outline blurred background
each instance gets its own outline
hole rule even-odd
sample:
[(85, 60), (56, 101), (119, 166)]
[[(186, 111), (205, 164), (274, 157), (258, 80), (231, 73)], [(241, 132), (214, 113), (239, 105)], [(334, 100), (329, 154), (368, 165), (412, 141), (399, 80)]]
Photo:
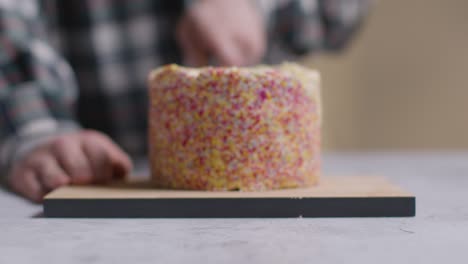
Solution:
[(380, 0), (374, 7), (364, 26), (350, 46), (341, 54), (327, 55), (305, 58), (304, 63), (321, 70), (323, 80), (324, 118), (324, 147), (329, 150), (375, 150), (384, 149), (423, 150), (432, 149), (441, 150), (468, 149), (468, 0)]

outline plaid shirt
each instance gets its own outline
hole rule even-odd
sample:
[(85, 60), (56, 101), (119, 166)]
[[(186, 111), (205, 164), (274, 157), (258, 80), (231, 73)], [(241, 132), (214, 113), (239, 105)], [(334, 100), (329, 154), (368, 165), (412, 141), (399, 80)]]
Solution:
[[(108, 134), (126, 151), (133, 156), (146, 154), (147, 108), (147, 74), (152, 68), (165, 64), (183, 62), (174, 35), (177, 20), (192, 1), (134, 0), (41, 0), (2, 0), (0, 4), (0, 161), (4, 169), (33, 147), (54, 135), (83, 128), (96, 129)], [(274, 63), (285, 58), (292, 58), (312, 51), (341, 49), (359, 24), (368, 7), (368, 0), (256, 0), (255, 3), (266, 22), (269, 47), (263, 62)]]

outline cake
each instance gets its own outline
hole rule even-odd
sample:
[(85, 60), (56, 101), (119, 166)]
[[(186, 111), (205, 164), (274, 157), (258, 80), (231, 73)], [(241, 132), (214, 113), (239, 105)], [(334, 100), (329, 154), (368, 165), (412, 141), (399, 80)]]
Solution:
[(276, 66), (188, 68), (172, 64), (155, 69), (149, 75), (149, 158), (152, 180), (160, 188), (197, 190), (230, 190), (253, 191), (312, 186), (317, 183), (320, 172), (321, 113), (320, 88), (320, 78), (318, 72), (292, 63), (287, 63)]

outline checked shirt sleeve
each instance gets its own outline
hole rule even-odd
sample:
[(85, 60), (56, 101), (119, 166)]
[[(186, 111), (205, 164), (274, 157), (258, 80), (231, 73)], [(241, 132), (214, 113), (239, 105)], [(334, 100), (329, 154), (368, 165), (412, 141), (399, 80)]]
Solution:
[(267, 12), (267, 21), (269, 32), (269, 39), (271, 56), (274, 58), (271, 62), (275, 62), (279, 59), (292, 59), (310, 52), (323, 51), (337, 51), (344, 48), (360, 25), (367, 13), (372, 0), (278, 0), (274, 1), (270, 0), (258, 0), (263, 10)]
[(0, 167), (0, 179), (5, 176), (13, 163), (30, 150), (54, 135), (78, 129), (78, 125), (73, 120), (73, 106), (76, 98), (77, 90), (76, 85), (71, 68), (49, 44), (43, 21), (42, 22), (38, 2), (21, 0), (5, 0), (0, 2)]

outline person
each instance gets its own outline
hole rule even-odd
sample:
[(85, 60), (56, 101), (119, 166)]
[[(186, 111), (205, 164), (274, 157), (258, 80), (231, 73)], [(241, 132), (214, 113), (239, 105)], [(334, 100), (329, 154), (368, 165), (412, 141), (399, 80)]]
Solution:
[(190, 1), (124, 0), (120, 1), (104, 0), (2, 0), (0, 4), (0, 152), (1, 176), (14, 191), (33, 201), (40, 202), (46, 193), (62, 185), (100, 183), (123, 177), (132, 170), (132, 158), (146, 155), (147, 105), (146, 76), (152, 68), (170, 63), (200, 66), (211, 64), (222, 66), (242, 66), (263, 63), (275, 63), (285, 59), (292, 60), (307, 53), (326, 50), (335, 51), (342, 49), (359, 27), (369, 7), (369, 0), (237, 0), (194, 0)]

